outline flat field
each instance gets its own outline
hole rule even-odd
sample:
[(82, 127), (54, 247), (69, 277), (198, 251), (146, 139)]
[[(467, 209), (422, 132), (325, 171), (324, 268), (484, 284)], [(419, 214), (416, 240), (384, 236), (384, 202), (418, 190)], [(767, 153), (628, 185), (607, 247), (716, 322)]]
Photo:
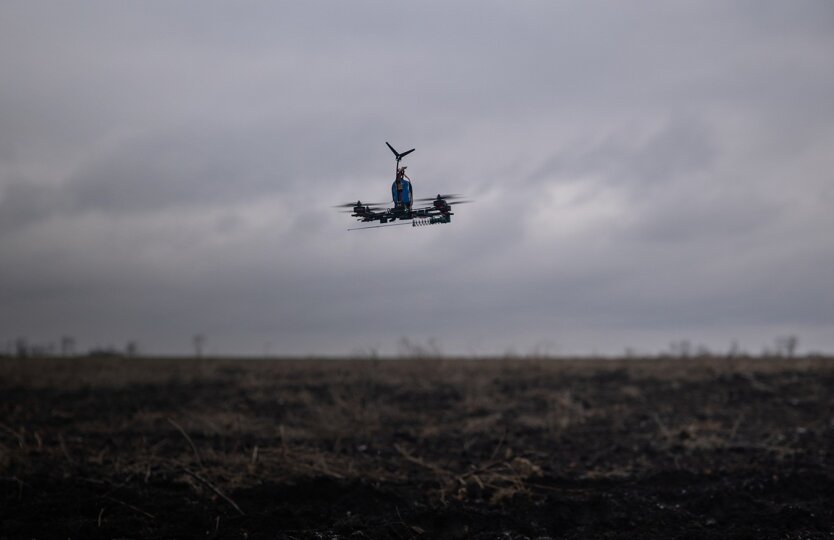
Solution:
[(499, 538), (508, 539), (671, 538), (834, 539), (834, 358), (705, 358), (640, 360), (454, 359), (364, 360), (2, 359), (0, 370), (0, 538), (296, 538)]

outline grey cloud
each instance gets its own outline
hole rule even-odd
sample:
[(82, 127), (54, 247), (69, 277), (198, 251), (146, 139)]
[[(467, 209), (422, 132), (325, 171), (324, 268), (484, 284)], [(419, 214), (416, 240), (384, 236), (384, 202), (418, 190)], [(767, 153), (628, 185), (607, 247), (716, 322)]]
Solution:
[(0, 234), (7, 233), (12, 230), (30, 223), (37, 222), (49, 217), (61, 209), (61, 203), (60, 198), (56, 196), (56, 190), (41, 185), (21, 182), (16, 182), (5, 186), (0, 194)]
[(613, 185), (639, 190), (661, 184), (669, 184), (689, 175), (707, 171), (715, 160), (718, 150), (709, 129), (701, 122), (691, 117), (682, 117), (665, 120), (660, 127), (635, 125), (619, 127), (615, 132), (607, 133), (600, 140), (580, 141), (573, 142), (568, 148), (559, 149), (536, 170), (528, 175), (528, 181), (534, 183), (558, 177), (569, 179), (590, 174), (601, 174)]

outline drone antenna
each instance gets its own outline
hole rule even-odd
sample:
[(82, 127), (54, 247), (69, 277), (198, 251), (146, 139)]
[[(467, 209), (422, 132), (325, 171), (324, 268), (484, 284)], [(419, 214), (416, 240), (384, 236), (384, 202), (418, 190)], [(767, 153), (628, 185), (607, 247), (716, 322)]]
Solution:
[(399, 167), (399, 163), (402, 158), (416, 150), (414, 148), (405, 152), (401, 153), (397, 152), (386, 140), (386, 144), (388, 147), (394, 154), (396, 158), (395, 173), (395, 177)]

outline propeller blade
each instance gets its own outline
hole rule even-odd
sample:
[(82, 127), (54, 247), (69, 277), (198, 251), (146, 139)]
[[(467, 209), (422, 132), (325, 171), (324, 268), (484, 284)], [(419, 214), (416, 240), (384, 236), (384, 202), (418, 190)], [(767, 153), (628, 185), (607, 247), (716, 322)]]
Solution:
[(412, 149), (402, 153), (397, 152), (386, 140), (386, 144), (388, 147), (394, 154), (397, 160), (398, 161), (407, 155), (415, 151), (415, 149)]
[(364, 203), (360, 201), (346, 203), (333, 206), (333, 208), (353, 208), (359, 206), (366, 207), (364, 206), (372, 207), (376, 207), (388, 204), (387, 202), (382, 202)]
[(460, 194), (439, 194), (438, 196), (425, 198), (415, 199), (417, 201), (423, 201), (425, 202), (438, 200), (438, 198), (443, 199), (456, 199), (464, 196)]

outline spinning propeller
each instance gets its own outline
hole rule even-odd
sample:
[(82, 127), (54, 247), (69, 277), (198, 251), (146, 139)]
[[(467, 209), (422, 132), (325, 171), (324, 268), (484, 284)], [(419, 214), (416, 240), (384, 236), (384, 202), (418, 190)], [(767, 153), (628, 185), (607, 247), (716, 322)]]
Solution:
[(428, 202), (439, 200), (451, 200), (458, 199), (463, 197), (463, 195), (457, 194), (438, 194), (436, 197), (432, 197), (415, 199), (415, 201)]
[(358, 200), (355, 202), (350, 202), (342, 204), (334, 205), (333, 208), (353, 208), (358, 206), (363, 207), (369, 206), (370, 207), (374, 207), (387, 204), (386, 202), (376, 203), (363, 203)]
[(435, 197), (415, 199), (415, 201), (424, 202), (433, 202), (435, 207), (451, 206), (461, 204), (472, 203), (472, 200), (455, 200), (463, 198), (463, 195), (455, 194), (439, 194)]
[(352, 210), (344, 212), (347, 213), (377, 212), (384, 210), (381, 205), (385, 205), (387, 203), (362, 203), (359, 199), (355, 203), (351, 202), (337, 205), (334, 205), (333, 208), (349, 208)]

